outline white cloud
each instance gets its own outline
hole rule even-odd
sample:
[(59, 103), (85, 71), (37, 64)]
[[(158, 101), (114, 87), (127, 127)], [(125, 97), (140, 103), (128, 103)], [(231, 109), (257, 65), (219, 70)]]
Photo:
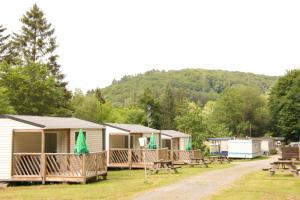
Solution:
[(178, 69), (192, 67), (243, 71), (271, 75), (283, 75), (287, 69), (295, 68), (300, 66), (300, 24), (299, 1), (255, 0), (248, 1), (234, 0), (187, 1), (165, 0), (154, 0), (150, 1), (138, 0), (83, 1), (23, 0), (2, 0), (0, 10), (0, 24), (4, 24), (10, 31), (17, 31), (20, 27), (19, 19), (35, 1), (46, 14), (48, 19), (56, 29), (56, 33), (60, 46), (58, 50), (63, 71), (67, 76), (70, 88), (81, 88), (85, 90), (109, 85), (114, 78), (118, 79), (127, 74), (134, 74), (153, 69)]

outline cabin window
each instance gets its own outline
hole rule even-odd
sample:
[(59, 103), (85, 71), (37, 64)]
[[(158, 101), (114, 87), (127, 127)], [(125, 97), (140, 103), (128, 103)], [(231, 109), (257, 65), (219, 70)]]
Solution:
[[(75, 132), (75, 145), (77, 140), (79, 133), (80, 132)], [(84, 131), (83, 133), (86, 140), (86, 132)]]

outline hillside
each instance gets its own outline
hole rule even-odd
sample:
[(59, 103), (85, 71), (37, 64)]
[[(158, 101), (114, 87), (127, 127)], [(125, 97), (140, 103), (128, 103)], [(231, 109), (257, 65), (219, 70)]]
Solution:
[(249, 73), (225, 71), (221, 70), (190, 69), (184, 69), (182, 70), (159, 71), (155, 70), (149, 71), (145, 73), (132, 76), (124, 76), (120, 81), (115, 81), (109, 86), (102, 89), (105, 99), (111, 102), (115, 105), (126, 105), (135, 103), (143, 92), (145, 88), (149, 87), (154, 93), (157, 98), (159, 98), (162, 92), (168, 83), (170, 83), (176, 94), (186, 95), (191, 100), (195, 101), (203, 105), (209, 100), (213, 100), (228, 87), (238, 85), (251, 85), (259, 87), (262, 91), (266, 92), (270, 89), (277, 79), (279, 77), (274, 77)]

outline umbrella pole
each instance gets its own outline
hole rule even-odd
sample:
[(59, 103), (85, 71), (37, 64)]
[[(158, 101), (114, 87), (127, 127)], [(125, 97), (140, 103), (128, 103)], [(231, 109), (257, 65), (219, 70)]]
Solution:
[(146, 148), (144, 148), (143, 152), (144, 166), (144, 183), (147, 183), (147, 172), (146, 163), (146, 159), (145, 152)]

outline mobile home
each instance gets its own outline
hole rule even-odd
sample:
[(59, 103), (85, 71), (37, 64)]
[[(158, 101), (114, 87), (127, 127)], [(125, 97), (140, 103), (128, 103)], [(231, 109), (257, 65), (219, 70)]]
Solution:
[[(113, 167), (138, 168), (143, 167), (143, 160), (142, 151), (145, 151), (140, 145), (139, 138), (145, 138), (146, 142), (146, 147), (149, 142), (151, 134), (154, 134), (157, 149), (161, 148), (161, 131), (141, 125), (137, 124), (127, 124), (109, 123), (105, 123), (106, 130), (105, 133), (105, 148), (108, 152), (108, 156), (107, 160), (109, 167)], [(154, 150), (146, 150), (147, 161), (150, 165), (157, 157), (158, 151)]]
[(177, 131), (171, 130), (161, 130), (162, 137), (161, 135), (162, 141), (162, 148), (166, 148), (174, 150), (187, 150), (185, 149), (188, 142), (191, 142), (191, 135)]
[[(0, 181), (40, 181), (44, 183), (49, 181), (80, 182), (85, 182), (90, 178), (100, 175), (106, 176), (106, 154), (103, 147), (103, 142), (104, 126), (75, 118), (53, 117), (30, 116), (16, 115), (0, 115)], [(90, 153), (89, 155), (79, 157), (73, 153), (76, 138), (80, 129), (83, 129), (86, 138)], [(86, 162), (91, 164), (82, 169), (82, 162)], [(95, 159), (99, 161), (97, 166), (93, 166)]]
[(275, 150), (276, 148), (275, 144), (275, 140), (272, 138), (260, 138), (261, 142), (261, 148), (262, 154), (267, 155), (269, 155), (271, 151)]
[(228, 157), (231, 158), (254, 158), (262, 155), (261, 146), (261, 141), (258, 139), (238, 139), (234, 140), (229, 140), (228, 143)]
[(234, 138), (229, 137), (226, 137), (222, 138), (208, 138), (210, 150), (210, 154), (214, 155), (222, 155), (227, 156), (228, 154), (228, 141), (234, 139)]

